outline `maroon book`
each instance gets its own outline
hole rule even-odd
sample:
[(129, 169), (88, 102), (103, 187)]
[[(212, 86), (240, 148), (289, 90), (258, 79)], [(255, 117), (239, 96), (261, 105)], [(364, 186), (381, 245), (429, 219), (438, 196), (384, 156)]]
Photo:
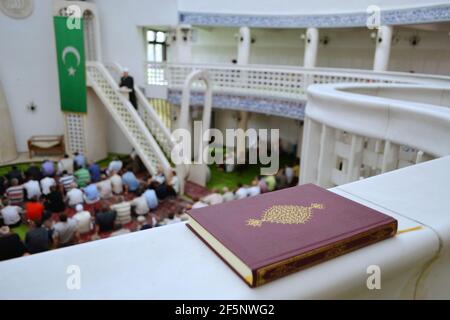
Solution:
[(397, 231), (397, 221), (391, 217), (312, 184), (308, 184), (265, 194), (190, 211), (188, 226), (195, 233), (251, 287), (256, 287), (286, 275), (395, 235)]

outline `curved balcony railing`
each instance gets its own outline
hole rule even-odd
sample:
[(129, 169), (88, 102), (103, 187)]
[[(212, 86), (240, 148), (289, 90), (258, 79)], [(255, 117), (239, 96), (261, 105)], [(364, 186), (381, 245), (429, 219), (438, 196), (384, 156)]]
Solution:
[(301, 162), (301, 183), (315, 183), (325, 187), (331, 187), (393, 170), (434, 158), (450, 155), (450, 88), (426, 85), (396, 84), (330, 84), (313, 86), (308, 89)]
[[(445, 86), (450, 86), (450, 77), (394, 72), (373, 72), (368, 70), (317, 68), (312, 69), (288, 66), (279, 66), (257, 65), (242, 66), (222, 64), (193, 64), (147, 63), (148, 85), (166, 85), (172, 89), (181, 90), (185, 79), (195, 69), (208, 70), (212, 80), (214, 92), (247, 95), (267, 96), (273, 98), (296, 99), (306, 99), (306, 91), (309, 85), (316, 84), (341, 83), (390, 83), (429, 84)], [(200, 82), (195, 84), (193, 88), (200, 90), (204, 89), (204, 84)]]

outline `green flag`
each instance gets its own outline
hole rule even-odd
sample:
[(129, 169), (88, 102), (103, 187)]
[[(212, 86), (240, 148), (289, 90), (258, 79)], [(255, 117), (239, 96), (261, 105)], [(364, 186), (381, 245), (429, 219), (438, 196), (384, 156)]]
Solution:
[(86, 77), (85, 64), (84, 41), (84, 27), (83, 20), (80, 21), (79, 28), (73, 26), (73, 24), (67, 23), (68, 17), (59, 17), (54, 17), (54, 23), (56, 42), (57, 55), (59, 79), (59, 84), (61, 108), (64, 111), (86, 113), (86, 99)]

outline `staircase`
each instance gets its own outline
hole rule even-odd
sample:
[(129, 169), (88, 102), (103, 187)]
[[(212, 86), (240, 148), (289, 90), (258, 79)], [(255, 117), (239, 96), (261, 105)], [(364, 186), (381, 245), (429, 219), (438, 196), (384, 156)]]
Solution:
[[(154, 107), (152, 106), (147, 98), (136, 84), (134, 88), (138, 105), (138, 113), (145, 124), (165, 154), (168, 159), (170, 159), (171, 150), (173, 149), (174, 144), (171, 132), (166, 126), (163, 121), (156, 112)], [(104, 65), (114, 79), (118, 84), (124, 69), (117, 63), (109, 63)]]
[(170, 132), (164, 125), (150, 105), (145, 97), (139, 89), (135, 90), (139, 106), (139, 114), (120, 90), (117, 83), (102, 63), (96, 62), (87, 62), (86, 65), (88, 82), (92, 87), (112, 117), (133, 146), (141, 159), (143, 163), (151, 174), (156, 174), (159, 167), (167, 173), (171, 168), (169, 157), (173, 144)]

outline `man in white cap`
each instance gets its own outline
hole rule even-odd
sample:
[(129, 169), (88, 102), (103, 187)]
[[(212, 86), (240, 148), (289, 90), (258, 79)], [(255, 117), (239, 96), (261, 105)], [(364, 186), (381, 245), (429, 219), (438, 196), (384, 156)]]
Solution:
[(91, 215), (89, 211), (84, 210), (82, 203), (75, 206), (76, 213), (73, 217), (77, 222), (77, 231), (81, 234), (88, 233), (91, 229)]
[(129, 74), (129, 70), (128, 68), (124, 68), (122, 78), (121, 76), (119, 87), (125, 87), (131, 90), (129, 93), (129, 99), (131, 104), (137, 109), (137, 104), (136, 97), (134, 89), (134, 79)]

